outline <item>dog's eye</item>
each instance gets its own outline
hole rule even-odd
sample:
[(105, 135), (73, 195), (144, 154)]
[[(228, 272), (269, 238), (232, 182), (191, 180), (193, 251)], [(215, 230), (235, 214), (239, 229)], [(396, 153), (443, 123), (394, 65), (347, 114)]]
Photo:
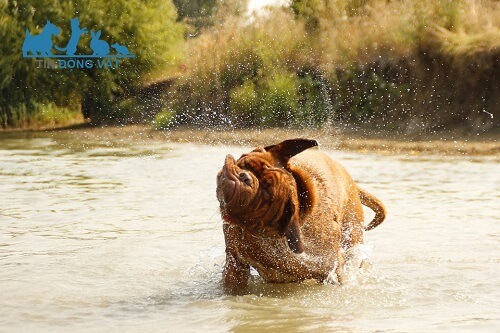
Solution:
[(262, 182), (260, 185), (260, 186), (262, 190), (262, 194), (265, 200), (270, 200), (272, 197), (272, 188), (270, 183), (266, 182)]
[(242, 169), (252, 171), (252, 167), (251, 167), (250, 163), (248, 163), (246, 159), (242, 159), (244, 160), (239, 161), (237, 165)]

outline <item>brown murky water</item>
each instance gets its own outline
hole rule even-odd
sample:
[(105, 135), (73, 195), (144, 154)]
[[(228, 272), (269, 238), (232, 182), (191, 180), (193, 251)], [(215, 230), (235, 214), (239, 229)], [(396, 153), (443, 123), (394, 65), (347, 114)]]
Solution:
[(224, 254), (222, 227), (215, 195), (215, 175), (227, 153), (238, 155), (249, 148), (187, 144), (171, 144), (153, 140), (140, 142), (91, 139), (75, 142), (62, 132), (32, 135), (3, 133), (0, 137), (0, 326), (2, 331), (122, 331), (213, 332), (341, 331), (350, 332), (498, 331), (500, 327), (500, 166), (497, 160), (489, 157), (408, 157), (403, 155), (383, 156), (328, 150), (331, 156), (343, 163), (360, 184), (384, 200), (390, 216), (379, 228), (366, 233), (366, 244), (359, 253), (372, 264), (366, 271), (350, 270), (350, 280), (342, 286), (311, 283), (271, 286), (254, 275), (249, 296), (224, 296), (219, 283)]

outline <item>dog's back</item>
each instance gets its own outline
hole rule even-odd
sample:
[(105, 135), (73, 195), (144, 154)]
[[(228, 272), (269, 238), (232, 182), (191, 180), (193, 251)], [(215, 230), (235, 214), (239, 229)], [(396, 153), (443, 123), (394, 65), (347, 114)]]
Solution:
[(311, 250), (319, 246), (318, 251), (323, 251), (330, 245), (335, 252), (341, 244), (343, 251), (363, 241), (363, 212), (357, 186), (347, 171), (342, 165), (319, 150), (307, 150), (290, 159), (290, 167), (299, 187), (299, 197), (302, 201), (301, 205), (303, 212), (303, 232), (306, 237), (309, 233), (314, 240), (310, 244)]

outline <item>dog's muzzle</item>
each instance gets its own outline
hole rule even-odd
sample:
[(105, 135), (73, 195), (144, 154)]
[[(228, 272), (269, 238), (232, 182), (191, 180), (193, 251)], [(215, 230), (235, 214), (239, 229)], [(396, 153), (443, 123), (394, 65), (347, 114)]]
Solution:
[(217, 176), (217, 198), (221, 205), (221, 207), (237, 199), (240, 185), (239, 172), (236, 162), (233, 156), (227, 154), (223, 168), (219, 172)]

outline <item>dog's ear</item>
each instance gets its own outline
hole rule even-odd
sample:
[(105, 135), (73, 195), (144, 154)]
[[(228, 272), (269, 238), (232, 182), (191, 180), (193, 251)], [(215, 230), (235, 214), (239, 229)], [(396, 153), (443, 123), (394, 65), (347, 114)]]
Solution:
[(298, 207), (298, 202), (297, 204), (292, 198), (285, 207), (285, 210), (281, 220), (279, 223), (279, 227), (282, 234), (286, 237), (288, 245), (294, 253), (302, 253), (304, 250), (303, 238), (302, 233), (300, 227)]
[(318, 142), (315, 140), (298, 138), (296, 139), (291, 139), (283, 141), (275, 145), (265, 147), (264, 149), (273, 154), (277, 158), (285, 165), (287, 164), (290, 158), (296, 155), (309, 148), (318, 146)]

